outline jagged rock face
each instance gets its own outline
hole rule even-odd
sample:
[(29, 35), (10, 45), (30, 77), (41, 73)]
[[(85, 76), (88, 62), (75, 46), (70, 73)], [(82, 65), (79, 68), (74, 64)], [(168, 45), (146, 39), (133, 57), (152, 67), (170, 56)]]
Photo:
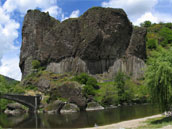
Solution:
[(147, 32), (145, 28), (144, 28), (137, 27), (133, 29), (133, 32), (130, 41), (130, 43), (126, 51), (125, 55), (121, 58), (115, 61), (111, 67), (110, 67), (106, 73), (104, 73), (104, 76), (108, 78), (112, 78), (116, 75), (118, 71), (121, 71), (132, 77), (133, 79), (137, 79), (142, 78), (144, 74), (144, 70), (146, 66), (144, 61), (146, 58), (146, 36)]
[(104, 8), (97, 7), (90, 9), (77, 19), (72, 19), (66, 20), (61, 23), (48, 15), (48, 13), (43, 13), (37, 10), (29, 11), (28, 12), (24, 19), (23, 27), (22, 32), (22, 44), (20, 58), (20, 67), (22, 72), (23, 78), (32, 71), (32, 60), (39, 60), (42, 66), (46, 66), (48, 71), (52, 71), (57, 73), (70, 72), (87, 72), (91, 74), (98, 74), (102, 73), (107, 72), (110, 67), (113, 66), (114, 62), (125, 54), (130, 42), (132, 31), (132, 25), (128, 19), (126, 14), (122, 9), (118, 9)]
[(130, 42), (129, 46), (126, 52), (126, 55), (132, 55), (137, 57), (143, 60), (147, 59), (146, 58), (146, 37), (145, 39), (147, 32), (146, 28), (139, 27), (135, 27), (133, 30), (133, 31)]

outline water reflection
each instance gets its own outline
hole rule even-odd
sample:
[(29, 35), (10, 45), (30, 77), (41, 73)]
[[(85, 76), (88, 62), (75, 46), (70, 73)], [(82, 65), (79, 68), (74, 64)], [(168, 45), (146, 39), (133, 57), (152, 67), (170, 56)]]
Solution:
[(157, 107), (150, 105), (134, 105), (136, 106), (121, 107), (114, 109), (109, 109), (98, 111), (83, 112), (79, 113), (75, 113), (63, 115), (50, 115), (46, 114), (30, 115), (25, 115), (17, 117), (7, 116), (3, 114), (0, 115), (0, 125), (5, 128), (74, 128), (91, 127), (95, 125), (95, 124), (100, 125), (110, 124), (126, 120), (134, 119), (143, 117), (153, 115), (160, 113)]

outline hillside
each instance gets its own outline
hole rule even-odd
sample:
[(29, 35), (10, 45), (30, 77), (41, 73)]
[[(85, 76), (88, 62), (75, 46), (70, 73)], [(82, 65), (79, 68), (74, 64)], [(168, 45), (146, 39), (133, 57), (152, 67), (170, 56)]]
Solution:
[(163, 23), (155, 24), (157, 23), (152, 23), (150, 21), (146, 21), (140, 25), (147, 28), (146, 44), (147, 48), (147, 53), (148, 57), (151, 56), (151, 51), (156, 50), (157, 50), (158, 47), (162, 47), (166, 49), (170, 48), (172, 44), (172, 23)]

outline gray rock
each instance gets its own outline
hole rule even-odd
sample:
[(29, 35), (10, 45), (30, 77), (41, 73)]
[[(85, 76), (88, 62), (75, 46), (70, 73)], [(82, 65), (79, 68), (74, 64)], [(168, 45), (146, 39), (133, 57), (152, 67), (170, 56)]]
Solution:
[(6, 110), (4, 112), (5, 114), (15, 116), (25, 113), (26, 113), (26, 111), (22, 106), (21, 104), (17, 103), (10, 103), (9, 105), (8, 103)]
[(8, 115), (17, 116), (22, 114), (25, 113), (25, 110), (19, 109), (11, 110), (7, 109), (3, 112)]
[(81, 110), (79, 108), (76, 104), (68, 103), (64, 105), (60, 112), (61, 113), (63, 114), (68, 113), (79, 112)]
[(45, 107), (44, 112), (50, 114), (55, 114), (60, 113), (61, 108), (62, 109), (65, 104), (65, 103), (59, 100), (54, 101), (53, 103), (51, 103)]
[(7, 105), (7, 109), (12, 110), (19, 109), (23, 109), (22, 105), (18, 103), (10, 103)]
[(62, 98), (67, 99), (68, 102), (76, 104), (80, 109), (80, 110), (84, 110), (86, 106), (86, 99), (83, 94), (82, 92), (82, 88), (81, 85), (75, 82), (66, 82), (60, 86), (54, 87), (56, 88), (51, 89), (50, 94), (50, 99), (51, 97), (54, 98), (52, 97), (58, 98), (58, 97)]
[(145, 39), (147, 32), (146, 28), (139, 27), (135, 27), (133, 30), (133, 32), (131, 38), (130, 43), (127, 49), (126, 54), (129, 55), (136, 56), (136, 57), (141, 59), (144, 60), (147, 58), (146, 53), (146, 37)]
[(109, 109), (116, 108), (119, 106), (111, 105), (105, 108)]
[(113, 79), (114, 77), (118, 72), (119, 71), (126, 73), (127, 75), (132, 76), (133, 79), (137, 79), (142, 78), (144, 74), (144, 70), (146, 66), (145, 62), (141, 59), (135, 56), (129, 55), (128, 56), (117, 60), (117, 61), (114, 62), (113, 66), (110, 67), (108, 71), (109, 72), (104, 73), (104, 75), (105, 77), (111, 79), (109, 78)]
[(40, 78), (37, 84), (38, 87), (40, 91), (45, 92), (47, 92), (50, 87), (50, 80), (46, 78)]
[(99, 110), (103, 110), (105, 108), (96, 102), (89, 102), (87, 105), (86, 111)]
[(20, 56), (20, 66), (22, 73), (23, 78), (30, 73), (32, 68), (31, 65), (33, 60), (38, 60), (41, 62), (41, 66), (47, 66), (47, 70), (49, 70), (57, 73), (72, 72), (87, 72), (91, 74), (100, 74), (104, 72), (108, 71), (109, 67), (113, 65), (116, 60), (122, 57), (125, 53), (129, 44), (132, 32), (132, 25), (128, 19), (126, 13), (121, 9), (103, 8), (99, 7), (95, 7), (88, 10), (83, 15), (78, 18), (65, 20), (61, 23), (53, 18), (47, 13), (43, 13), (37, 10), (29, 10), (26, 15), (24, 19), (22, 31), (22, 44)]

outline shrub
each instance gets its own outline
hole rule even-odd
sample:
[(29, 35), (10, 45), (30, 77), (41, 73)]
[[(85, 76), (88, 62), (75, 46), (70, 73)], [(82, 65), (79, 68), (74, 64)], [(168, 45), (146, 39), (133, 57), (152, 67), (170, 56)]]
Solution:
[(94, 97), (96, 90), (96, 89), (100, 88), (97, 86), (97, 81), (94, 77), (90, 76), (89, 75), (85, 73), (82, 73), (78, 75), (73, 78), (73, 80), (79, 82), (80, 84), (84, 84), (85, 85), (83, 89), (83, 93), (87, 96), (89, 95), (93, 95)]
[(86, 83), (86, 85), (92, 86), (95, 90), (97, 87), (97, 80), (95, 78), (91, 77), (89, 77)]
[(125, 89), (124, 89), (125, 87), (125, 83), (126, 77), (124, 73), (120, 72), (118, 72), (114, 80), (115, 82), (115, 86), (117, 87), (118, 93), (119, 101), (123, 101), (124, 100), (123, 97), (125, 93)]
[(77, 75), (74, 77), (74, 81), (76, 81), (80, 83), (81, 84), (86, 84), (88, 80), (89, 76), (89, 75), (85, 73), (80, 73), (82, 74)]
[(40, 62), (37, 60), (33, 60), (32, 63), (32, 68), (35, 69), (39, 69), (41, 66)]
[(159, 35), (160, 35), (162, 42), (161, 40), (161, 45), (163, 46), (167, 46), (166, 45), (171, 43), (172, 41), (172, 30), (166, 27), (164, 27), (159, 31)]
[(111, 105), (117, 105), (119, 102), (119, 100), (116, 87), (113, 86), (115, 85), (108, 83), (105, 84), (105, 82), (100, 88), (97, 93), (95, 97), (96, 101), (99, 101), (97, 102), (102, 103), (100, 104), (106, 106)]
[(146, 46), (147, 44), (147, 48), (152, 49), (156, 49), (158, 44), (158, 41), (155, 39), (148, 39)]
[(89, 85), (85, 85), (83, 89), (83, 93), (87, 96), (89, 95), (93, 95), (94, 97), (95, 93), (95, 88), (94, 90), (93, 86)]

